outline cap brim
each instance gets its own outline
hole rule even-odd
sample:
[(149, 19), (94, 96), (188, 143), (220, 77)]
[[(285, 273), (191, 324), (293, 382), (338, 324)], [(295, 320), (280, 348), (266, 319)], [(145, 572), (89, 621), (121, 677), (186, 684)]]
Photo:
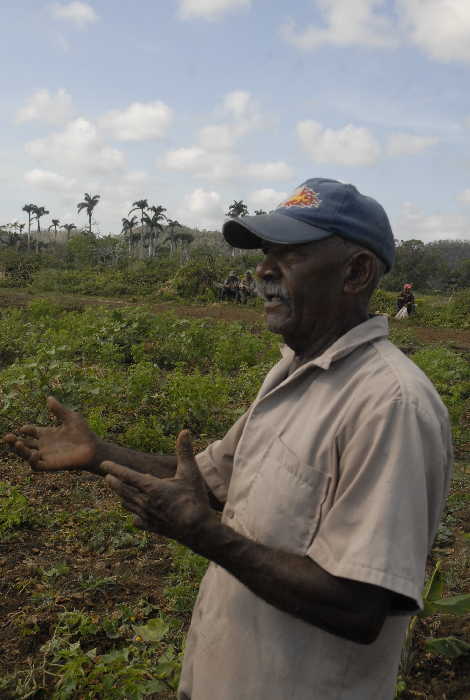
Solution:
[(295, 245), (323, 239), (334, 235), (330, 231), (312, 226), (285, 214), (272, 213), (229, 219), (223, 224), (222, 232), (226, 241), (234, 247), (245, 249), (252, 249), (261, 248), (264, 242)]

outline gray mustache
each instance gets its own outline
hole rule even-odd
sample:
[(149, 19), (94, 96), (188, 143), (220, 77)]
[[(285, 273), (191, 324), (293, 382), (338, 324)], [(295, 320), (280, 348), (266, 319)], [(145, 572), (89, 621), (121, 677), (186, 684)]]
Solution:
[(281, 299), (281, 301), (287, 302), (289, 301), (289, 297), (287, 293), (283, 287), (277, 283), (273, 282), (266, 282), (262, 280), (256, 280), (256, 291), (257, 295), (265, 299), (265, 300), (269, 297), (277, 297)]

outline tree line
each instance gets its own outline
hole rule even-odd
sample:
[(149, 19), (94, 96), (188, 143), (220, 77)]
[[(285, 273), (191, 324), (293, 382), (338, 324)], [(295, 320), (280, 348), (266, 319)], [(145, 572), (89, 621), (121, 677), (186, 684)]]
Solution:
[[(77, 203), (77, 214), (84, 212), (88, 218), (87, 227), (80, 227), (73, 223), (64, 223), (53, 217), (49, 226), (41, 228), (41, 220), (50, 214), (45, 206), (28, 203), (22, 207), (28, 218), (24, 223), (15, 222), (0, 227), (0, 252), (14, 251), (23, 256), (37, 255), (47, 256), (50, 264), (56, 256), (72, 265), (115, 265), (127, 260), (152, 260), (166, 253), (178, 259), (181, 264), (187, 262), (193, 252), (209, 257), (219, 254), (225, 257), (236, 255), (236, 251), (226, 244), (219, 231), (198, 230), (181, 224), (178, 220), (169, 218), (166, 208), (159, 204), (149, 204), (148, 198), (134, 201), (127, 215), (121, 219), (121, 232), (117, 235), (110, 234), (103, 236), (94, 230), (93, 214), (100, 201), (100, 195), (85, 193), (83, 199)], [(407, 282), (412, 283), (415, 289), (427, 292), (448, 292), (455, 288), (470, 287), (470, 241), (460, 240), (441, 240), (429, 243), (416, 239), (406, 240), (396, 240), (396, 261), (393, 270), (384, 277), (382, 284), (383, 289), (398, 290)], [(250, 213), (244, 200), (233, 200), (226, 212), (226, 216), (234, 218), (246, 216)], [(256, 215), (267, 214), (263, 209), (258, 209), (252, 212)]]

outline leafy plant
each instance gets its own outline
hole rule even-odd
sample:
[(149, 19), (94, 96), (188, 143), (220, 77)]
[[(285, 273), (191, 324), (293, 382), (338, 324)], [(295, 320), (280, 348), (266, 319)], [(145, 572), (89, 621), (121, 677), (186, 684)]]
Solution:
[[(413, 646), (415, 628), (419, 619), (438, 614), (466, 615), (470, 610), (470, 594), (466, 594), (444, 598), (445, 582), (445, 577), (442, 567), (442, 561), (438, 560), (430, 577), (426, 583), (423, 593), (423, 610), (411, 618), (402, 652), (400, 673), (403, 677), (408, 675), (415, 657)], [(447, 655), (451, 658), (470, 652), (470, 646), (455, 637), (427, 639), (425, 643), (428, 648), (435, 653)]]
[(29, 525), (33, 525), (37, 523), (37, 519), (34, 514), (33, 510), (29, 504), (28, 500), (18, 489), (7, 482), (0, 482), (0, 539), (7, 539), (11, 537), (16, 529)]

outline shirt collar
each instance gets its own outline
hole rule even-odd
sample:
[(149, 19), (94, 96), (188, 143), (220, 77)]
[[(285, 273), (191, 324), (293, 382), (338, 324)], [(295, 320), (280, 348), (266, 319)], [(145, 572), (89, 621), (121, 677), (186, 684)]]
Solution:
[[(314, 365), (322, 369), (327, 370), (333, 362), (342, 358), (348, 355), (359, 347), (369, 342), (388, 336), (388, 320), (386, 316), (378, 314), (371, 317), (367, 320), (351, 329), (325, 350), (322, 354), (300, 366), (303, 368)], [(295, 355), (294, 351), (288, 346), (283, 344), (280, 349), (282, 357), (290, 362), (294, 359)]]

